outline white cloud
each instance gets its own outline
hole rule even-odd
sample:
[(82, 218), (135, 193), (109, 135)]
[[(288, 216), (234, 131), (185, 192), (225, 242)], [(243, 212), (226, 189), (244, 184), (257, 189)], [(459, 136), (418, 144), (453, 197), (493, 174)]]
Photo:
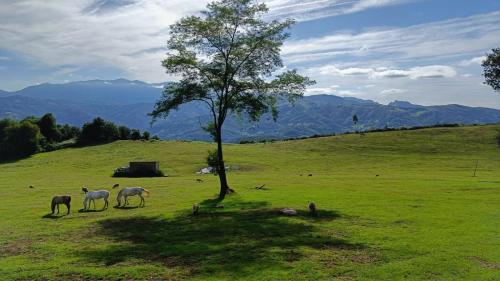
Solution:
[(481, 65), (482, 63), (486, 58), (486, 56), (478, 56), (480, 57), (475, 57), (468, 60), (463, 60), (458, 64), (461, 66)]
[(391, 89), (385, 89), (380, 92), (381, 95), (388, 95), (401, 94), (406, 92), (406, 90), (402, 89), (398, 89), (395, 88)]
[(270, 16), (275, 18), (290, 17), (294, 18), (299, 21), (306, 21), (326, 17), (360, 12), (369, 9), (378, 8), (380, 7), (404, 4), (410, 2), (421, 1), (419, 0), (271, 0), (266, 2), (270, 8)]
[(500, 12), (494, 12), (470, 17), (423, 24), (401, 28), (387, 28), (357, 33), (333, 33), (326, 36), (287, 42), (283, 48), (283, 53), (287, 62), (292, 63), (312, 63), (321, 61), (342, 60), (346, 57), (353, 61), (377, 58), (379, 61), (389, 57), (392, 61), (407, 62), (412, 62), (416, 60), (431, 60), (446, 59), (463, 56), (465, 54), (481, 54), (490, 49), (500, 45)]
[(306, 95), (310, 95), (325, 94), (332, 94), (336, 92), (339, 87), (338, 85), (329, 85), (331, 86), (323, 87), (318, 87), (310, 88), (306, 89)]
[(348, 68), (339, 68), (334, 65), (323, 65), (325, 66), (313, 67), (306, 70), (308, 74), (312, 75), (317, 74), (329, 76), (340, 76), (367, 75), (370, 79), (383, 78), (401, 78), (406, 77), (412, 79), (435, 78), (447, 78), (454, 77), (458, 74), (453, 67), (442, 65), (419, 66), (406, 69), (390, 69), (382, 67), (383, 68), (356, 68), (352, 67)]

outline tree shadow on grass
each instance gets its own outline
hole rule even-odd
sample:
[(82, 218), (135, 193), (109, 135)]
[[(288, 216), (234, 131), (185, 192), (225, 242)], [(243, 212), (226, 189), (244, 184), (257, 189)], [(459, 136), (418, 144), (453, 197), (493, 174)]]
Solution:
[[(150, 217), (118, 218), (103, 220), (98, 223), (97, 234), (113, 241), (111, 245), (103, 248), (83, 250), (78, 254), (88, 263), (110, 266), (125, 262), (141, 260), (147, 263), (155, 263), (170, 267), (175, 267), (187, 272), (192, 276), (202, 276), (223, 273), (242, 277), (271, 267), (287, 267), (289, 262), (302, 259), (300, 248), (325, 249), (359, 250), (365, 247), (360, 244), (353, 244), (341, 238), (336, 238), (321, 232), (310, 221), (316, 219), (303, 212), (294, 217), (285, 217), (276, 209), (262, 208), (258, 209), (230, 210), (224, 209), (211, 211), (202, 208), (197, 216), (190, 215), (187, 210), (183, 214), (179, 213), (174, 218)], [(266, 205), (265, 202), (240, 202), (238, 207), (247, 208)], [(333, 211), (324, 211), (321, 219), (334, 219), (340, 215)], [(217, 202), (203, 202), (201, 206), (209, 206)]]

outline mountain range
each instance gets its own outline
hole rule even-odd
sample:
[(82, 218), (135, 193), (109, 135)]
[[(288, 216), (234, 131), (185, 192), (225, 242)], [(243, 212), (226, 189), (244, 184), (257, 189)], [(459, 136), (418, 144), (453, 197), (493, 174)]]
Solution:
[[(200, 128), (210, 121), (208, 111), (203, 104), (194, 102), (181, 106), (178, 111), (173, 111), (168, 117), (151, 125), (151, 119), (147, 114), (151, 111), (156, 100), (160, 97), (165, 83), (153, 84), (137, 81), (119, 80), (97, 80), (74, 82), (62, 84), (43, 84), (31, 86), (15, 92), (0, 91), (0, 118), (8, 118), (21, 119), (29, 115), (40, 116), (48, 112), (53, 113), (59, 123), (65, 123), (80, 126), (98, 116), (118, 124), (149, 131), (165, 139), (202, 140), (210, 140), (209, 135)], [(388, 127), (401, 127), (424, 126), (449, 123), (472, 124), (500, 123), (500, 110), (495, 109), (454, 105), (425, 106), (417, 105), (404, 101), (395, 101), (387, 105), (380, 104), (373, 101), (332, 95), (315, 95), (305, 97), (292, 104), (280, 102), (278, 106), (279, 116), (275, 123), (269, 115), (264, 115), (259, 122), (251, 122), (244, 117), (232, 116), (225, 122), (224, 137), (225, 142), (238, 142), (242, 140), (278, 139), (308, 136), (318, 134), (328, 134)], [(360, 121), (355, 126), (351, 120), (355, 113)]]

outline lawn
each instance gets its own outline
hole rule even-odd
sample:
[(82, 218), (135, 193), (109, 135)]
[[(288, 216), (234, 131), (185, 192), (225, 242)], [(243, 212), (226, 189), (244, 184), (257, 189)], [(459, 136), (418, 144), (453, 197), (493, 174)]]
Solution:
[[(28, 159), (0, 164), (0, 280), (347, 280), (500, 280), (500, 149), (495, 140), (500, 125), (443, 128), (347, 135), (293, 141), (225, 146), (226, 162), (233, 168), (229, 173), (229, 184), (238, 192), (221, 202), (214, 200), (218, 192), (218, 178), (212, 175), (196, 175), (196, 171), (203, 167), (207, 151), (215, 145), (201, 142), (141, 141), (120, 141), (105, 145), (65, 149), (36, 155)], [(112, 170), (133, 160), (158, 160), (167, 178), (111, 178)], [(125, 186), (143, 186), (151, 191), (144, 208), (134, 208), (139, 202), (138, 197), (130, 199), (132, 208), (113, 208), (117, 191), (110, 188), (115, 183)], [(97, 211), (81, 212), (83, 197), (81, 186), (111, 190), (110, 208), (100, 212), (103, 202), (98, 200)], [(51, 197), (57, 194), (72, 195), (72, 212), (66, 216), (62, 204), (60, 216), (48, 216)], [(284, 207), (296, 208), (300, 213), (294, 217), (281, 216), (277, 210)], [(307, 206), (312, 200), (319, 208), (318, 218), (307, 214)], [(201, 207), (200, 214), (192, 217), (191, 208), (197, 202)], [(477, 161), (477, 177), (472, 176)], [(225, 208), (213, 208), (220, 203)], [(265, 184), (265, 189), (254, 189)]]

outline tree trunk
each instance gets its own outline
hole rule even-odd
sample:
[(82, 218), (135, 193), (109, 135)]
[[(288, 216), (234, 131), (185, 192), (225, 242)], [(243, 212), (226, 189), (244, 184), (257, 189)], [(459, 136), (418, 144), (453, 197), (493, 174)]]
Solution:
[(229, 186), (228, 186), (226, 173), (224, 160), (223, 160), (222, 139), (221, 134), (221, 130), (219, 127), (216, 132), (217, 149), (218, 155), (218, 173), (220, 181), (220, 190), (219, 199), (224, 199), (229, 190)]

